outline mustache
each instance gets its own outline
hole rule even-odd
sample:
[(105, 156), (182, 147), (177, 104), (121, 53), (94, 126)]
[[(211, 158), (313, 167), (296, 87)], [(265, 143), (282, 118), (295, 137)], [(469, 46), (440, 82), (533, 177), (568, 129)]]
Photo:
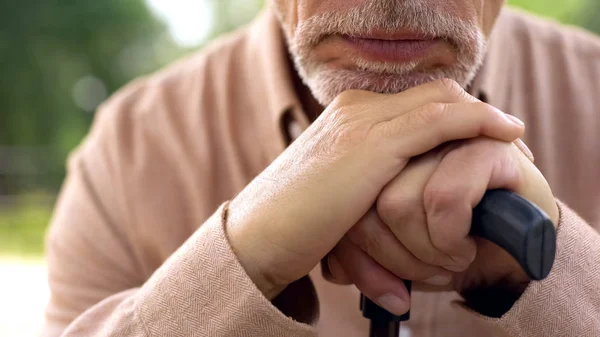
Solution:
[(444, 39), (458, 49), (469, 49), (470, 43), (482, 35), (475, 21), (462, 19), (434, 5), (426, 4), (421, 0), (369, 0), (345, 12), (338, 11), (321, 14), (310, 18), (299, 26), (294, 41), (294, 48), (300, 50), (313, 47), (332, 35), (364, 36), (374, 31), (389, 33), (405, 30), (411, 31), (424, 36)]

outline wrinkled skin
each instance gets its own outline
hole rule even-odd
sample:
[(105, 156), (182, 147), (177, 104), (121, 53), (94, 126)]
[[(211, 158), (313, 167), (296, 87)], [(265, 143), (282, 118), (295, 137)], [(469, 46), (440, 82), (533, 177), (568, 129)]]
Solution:
[[(500, 284), (521, 291), (530, 282), (517, 263), (506, 253), (492, 244), (469, 237), (472, 210), (487, 189), (506, 188), (537, 204), (558, 224), (558, 210), (550, 187), (533, 163), (533, 156), (519, 139), (524, 131), (523, 123), (467, 94), (464, 89), (476, 72), (485, 53), (485, 41), (503, 4), (502, 0), (274, 0), (297, 72), (306, 85), (305, 108), (320, 116), (282, 155), (231, 201), (227, 225), (227, 231), (232, 247), (250, 277), (268, 298), (274, 298), (290, 284), (306, 275), (324, 258), (325, 276), (334, 283), (354, 284), (369, 297), (393, 313), (401, 314), (409, 310), (410, 297), (401, 279), (416, 280), (416, 286), (436, 290), (453, 289), (462, 292)], [(429, 47), (418, 52), (404, 54), (403, 47), (415, 45), (403, 40), (406, 36), (423, 37)], [(367, 53), (353, 46), (356, 37), (370, 46), (383, 44), (385, 52)], [(401, 16), (404, 12), (419, 20), (413, 21)], [(338, 22), (326, 22), (333, 17)]]

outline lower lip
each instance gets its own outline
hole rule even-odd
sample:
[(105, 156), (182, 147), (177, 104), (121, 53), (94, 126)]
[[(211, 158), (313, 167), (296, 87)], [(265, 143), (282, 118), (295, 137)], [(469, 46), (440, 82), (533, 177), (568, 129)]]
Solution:
[(395, 62), (409, 62), (417, 60), (424, 57), (439, 41), (438, 39), (430, 40), (385, 40), (358, 38), (346, 36), (344, 38), (347, 43), (363, 57), (374, 61)]

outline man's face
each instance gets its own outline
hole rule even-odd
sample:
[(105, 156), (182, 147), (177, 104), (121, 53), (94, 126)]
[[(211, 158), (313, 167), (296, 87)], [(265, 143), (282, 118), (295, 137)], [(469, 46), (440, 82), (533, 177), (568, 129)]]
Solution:
[(279, 15), (297, 71), (314, 96), (325, 107), (341, 92), (351, 89), (359, 89), (385, 93), (396, 93), (439, 78), (451, 78), (466, 87), (472, 80), (481, 64), (486, 50), (486, 39), (505, 0), (272, 0)]

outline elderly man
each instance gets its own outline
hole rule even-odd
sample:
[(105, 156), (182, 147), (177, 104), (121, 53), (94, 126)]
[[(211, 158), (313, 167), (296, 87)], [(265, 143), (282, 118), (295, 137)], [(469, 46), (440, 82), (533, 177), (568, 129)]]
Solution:
[[(600, 336), (600, 236), (591, 224), (600, 221), (600, 152), (596, 147), (600, 142), (600, 41), (592, 35), (505, 9), (503, 0), (276, 0), (251, 26), (221, 39), (200, 53), (153, 76), (135, 82), (102, 105), (90, 135), (70, 159), (69, 171), (48, 236), (48, 257), (51, 294), (43, 333), (47, 336), (367, 336), (368, 324), (357, 309), (360, 292), (396, 315), (411, 311), (412, 318), (401, 333), (406, 336)], [(543, 209), (557, 226), (557, 256), (548, 279), (531, 282), (513, 258), (496, 246), (469, 236), (472, 210), (487, 189), (509, 188)], [(403, 279), (415, 281), (412, 295), (405, 288)]]

